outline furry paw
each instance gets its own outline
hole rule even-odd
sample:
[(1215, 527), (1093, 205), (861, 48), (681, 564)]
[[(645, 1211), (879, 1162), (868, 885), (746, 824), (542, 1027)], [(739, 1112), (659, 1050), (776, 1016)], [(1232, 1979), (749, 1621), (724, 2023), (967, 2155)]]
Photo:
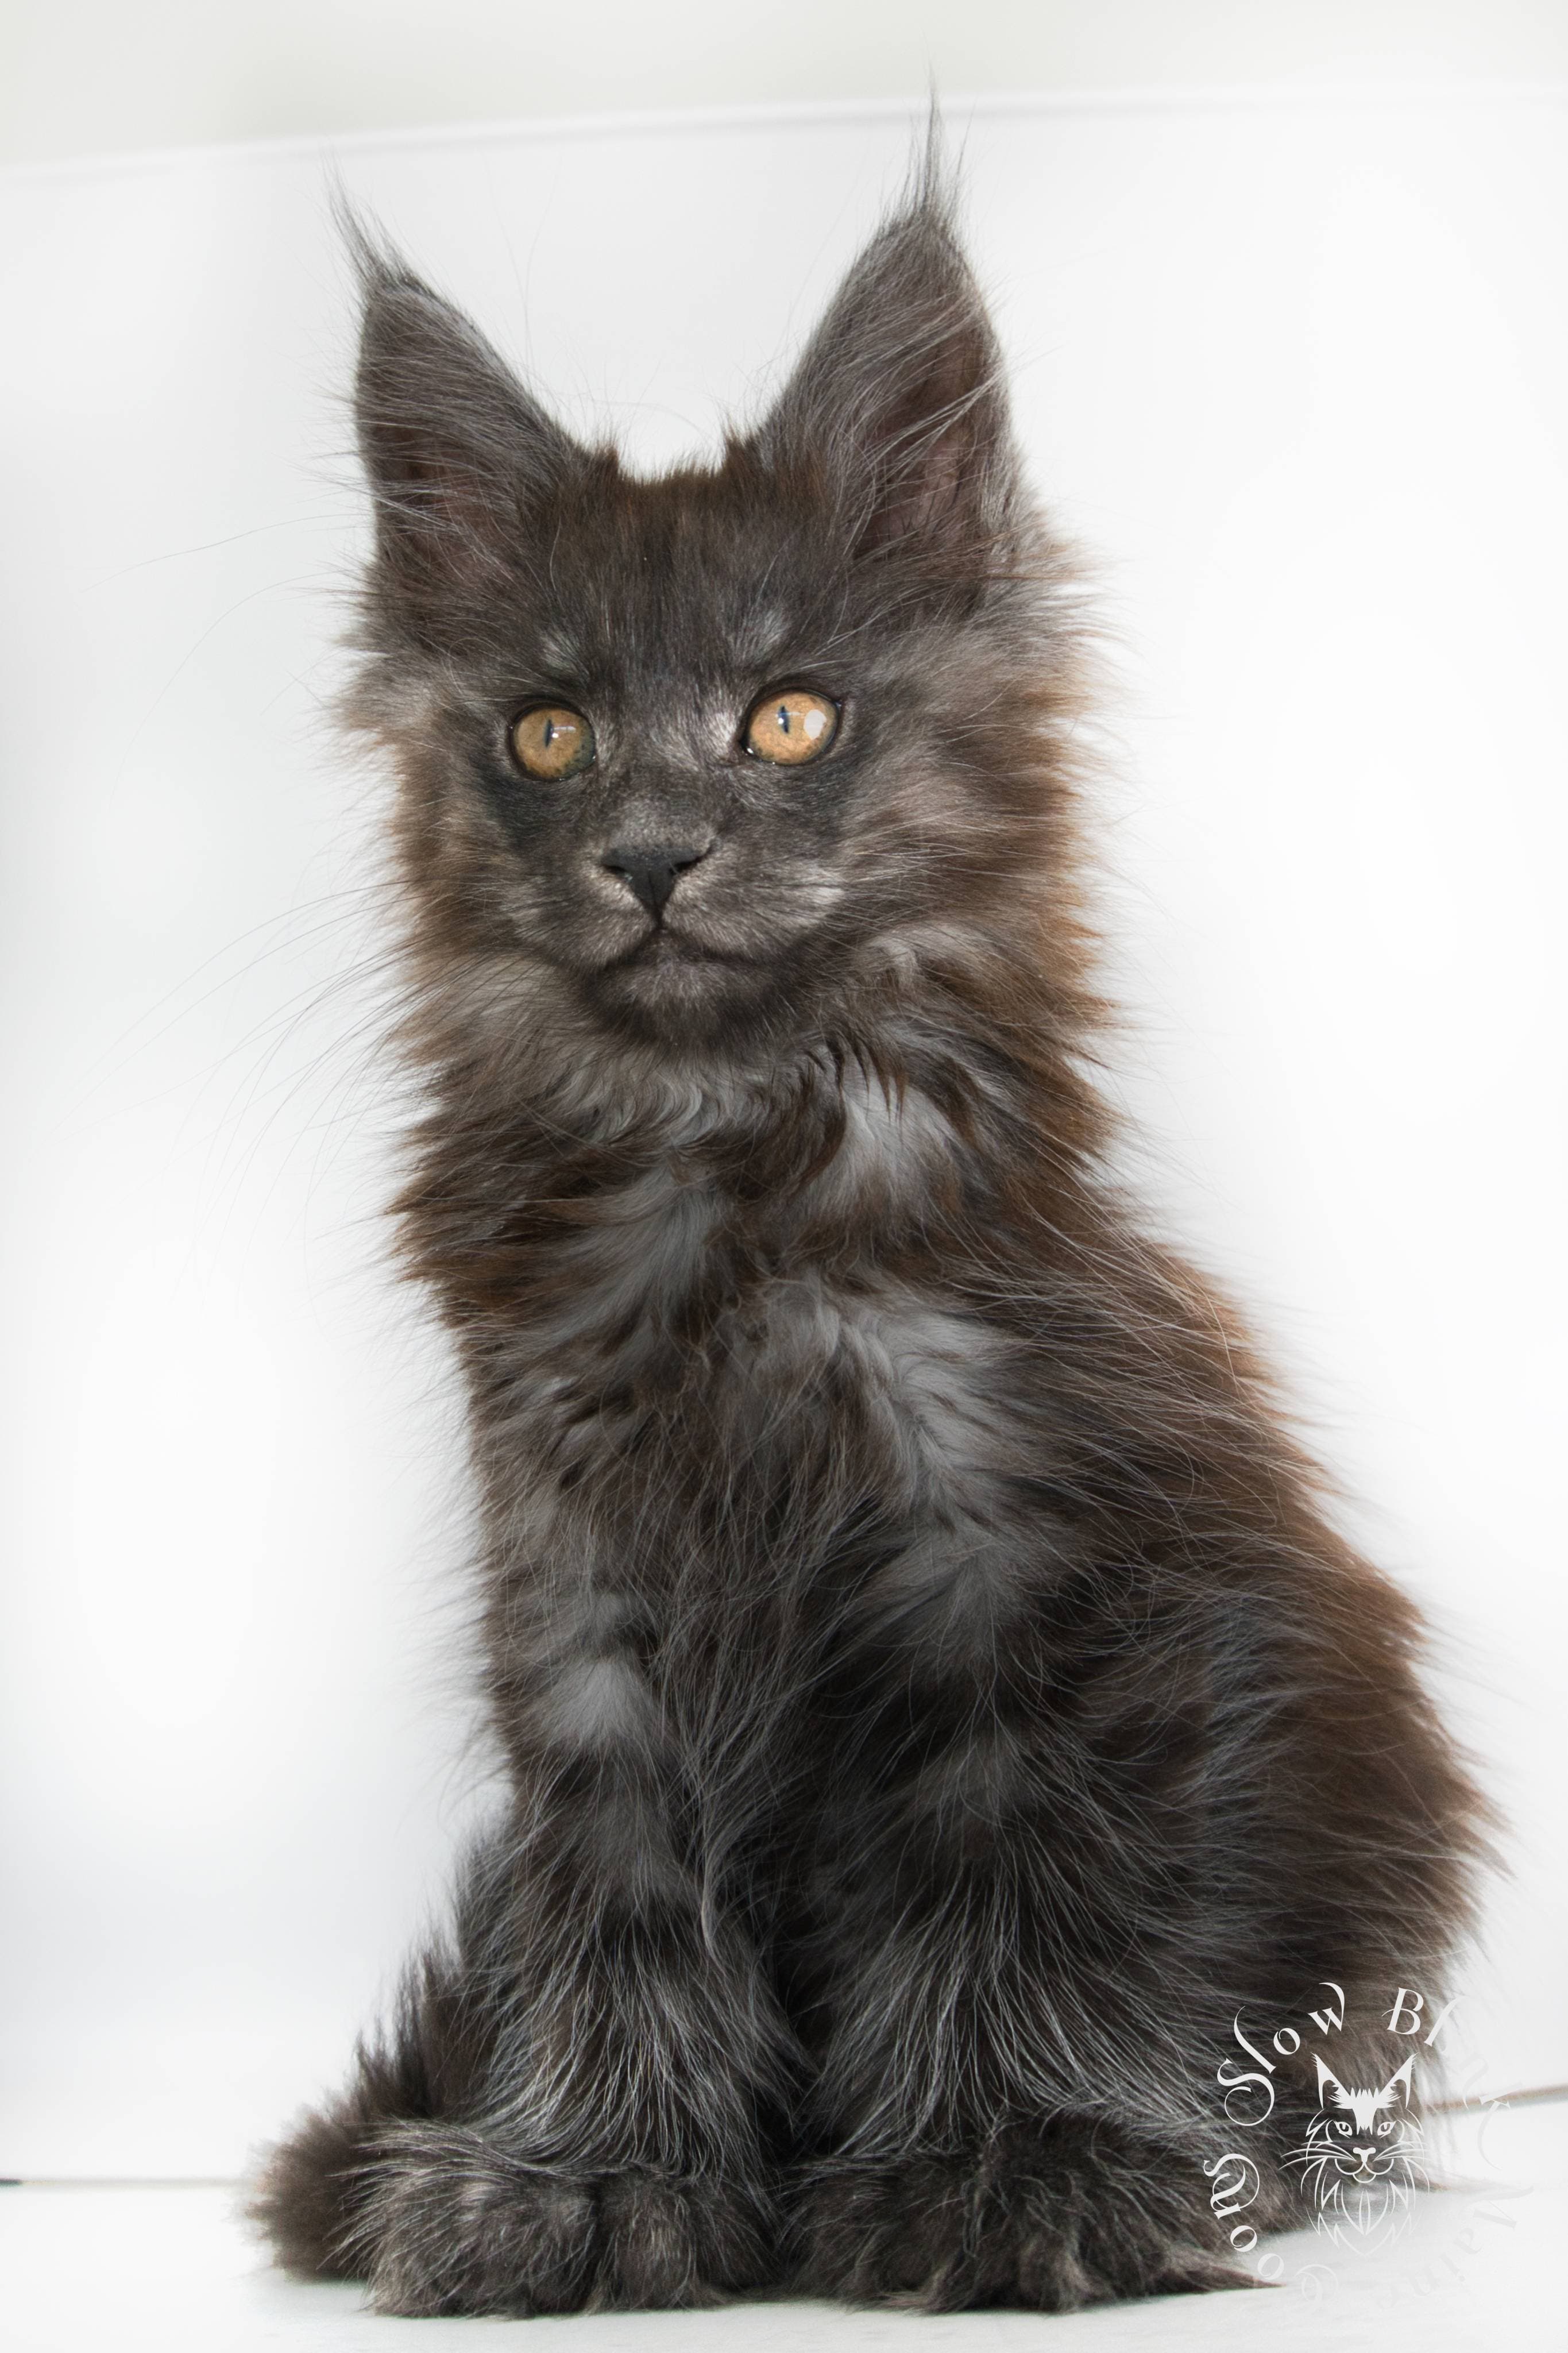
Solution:
[(430, 2124), (404, 2124), (381, 2135), (347, 2251), (350, 2270), (367, 2279), (376, 2310), (410, 2316), (461, 2314), (524, 2316), (597, 2306), (656, 2308), (700, 2305), (766, 2282), (772, 2275), (770, 2216), (757, 2190), (638, 2170), (582, 2174), (529, 2162), (472, 2130)]
[(1180, 2177), (1180, 2159), (1155, 2148), (1137, 2149), (1110, 2130), (1063, 2119), (1041, 2129), (1006, 2128), (966, 2156), (915, 2156), (890, 2165), (847, 2160), (816, 2168), (795, 2213), (799, 2290), (855, 2303), (903, 2305), (937, 2312), (1000, 2305), (1061, 2312), (1117, 2299), (1256, 2285), (1222, 2258), (1207, 2207)]

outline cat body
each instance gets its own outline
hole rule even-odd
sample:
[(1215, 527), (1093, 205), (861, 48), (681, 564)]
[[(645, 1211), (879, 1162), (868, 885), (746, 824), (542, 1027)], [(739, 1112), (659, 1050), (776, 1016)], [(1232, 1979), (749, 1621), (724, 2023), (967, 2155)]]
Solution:
[[(481, 1527), (485, 1684), (509, 1782), (502, 1818), (464, 1866), (450, 1939), (422, 1957), (347, 2091), (274, 2155), (257, 2203), (286, 2262), (367, 2278), (385, 2311), (513, 2313), (686, 2301), (782, 2285), (863, 2300), (1072, 2306), (1233, 2281), (1201, 2170), (1215, 2072), (1238, 2008), (1279, 2014), (1319, 1980), (1441, 1982), (1465, 1915), (1477, 1805), (1416, 1678), (1416, 1613), (1336, 1535), (1237, 1319), (1197, 1275), (1149, 1239), (1108, 1172), (1109, 1124), (1088, 1074), (1097, 1013), (1075, 859), (1079, 633), (1072, 575), (1024, 493), (984, 311), (931, 174), (858, 263), (772, 414), (713, 466), (646, 483), (570, 441), (450, 307), (367, 243), (359, 429), (378, 512), (353, 715), (392, 754), (409, 988), (404, 1043), (425, 1090), (398, 1215), (405, 1259), (452, 1332), (468, 1395)], [(1279, 2115), (1281, 2153), (1313, 2109)]]

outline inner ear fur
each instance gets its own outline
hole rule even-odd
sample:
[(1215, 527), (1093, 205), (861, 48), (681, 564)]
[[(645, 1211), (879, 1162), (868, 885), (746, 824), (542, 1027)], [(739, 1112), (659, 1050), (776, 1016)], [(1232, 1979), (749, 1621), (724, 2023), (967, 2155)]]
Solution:
[(1325, 2094), (1331, 2089), (1335, 2101), (1335, 2105), (1348, 2109), (1350, 2103), (1349, 2095), (1337, 2077), (1326, 2064), (1321, 2055), (1316, 2055), (1317, 2087), (1320, 2108), (1327, 2105)]
[(780, 466), (826, 470), (846, 516), (856, 555), (900, 551), (953, 578), (984, 567), (1007, 527), (1017, 491), (1017, 470), (995, 337), (979, 290), (953, 233), (950, 200), (930, 173), (913, 202), (884, 226), (851, 268), (755, 442), (764, 459)]

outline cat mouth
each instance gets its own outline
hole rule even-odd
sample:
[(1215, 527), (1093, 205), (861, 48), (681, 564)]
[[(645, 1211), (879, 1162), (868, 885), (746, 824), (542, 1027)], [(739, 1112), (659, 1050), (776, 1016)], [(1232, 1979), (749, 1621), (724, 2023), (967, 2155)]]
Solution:
[(599, 966), (592, 987), (602, 1009), (612, 1018), (630, 1019), (666, 1038), (693, 1043), (712, 1034), (714, 1028), (753, 1018), (766, 1004), (776, 981), (772, 958), (710, 944), (686, 930), (658, 926)]
[(660, 923), (652, 925), (632, 947), (613, 958), (604, 969), (610, 972), (644, 971), (666, 966), (713, 965), (738, 968), (749, 965), (755, 960), (748, 956), (710, 946), (688, 934)]

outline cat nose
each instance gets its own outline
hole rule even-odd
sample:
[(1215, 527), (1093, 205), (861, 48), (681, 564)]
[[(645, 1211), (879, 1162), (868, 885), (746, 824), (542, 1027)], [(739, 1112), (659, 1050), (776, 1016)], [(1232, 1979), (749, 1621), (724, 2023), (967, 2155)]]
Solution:
[(614, 847), (602, 854), (602, 868), (618, 877), (652, 915), (658, 917), (670, 897), (680, 875), (700, 862), (713, 847), (710, 841), (702, 844)]

